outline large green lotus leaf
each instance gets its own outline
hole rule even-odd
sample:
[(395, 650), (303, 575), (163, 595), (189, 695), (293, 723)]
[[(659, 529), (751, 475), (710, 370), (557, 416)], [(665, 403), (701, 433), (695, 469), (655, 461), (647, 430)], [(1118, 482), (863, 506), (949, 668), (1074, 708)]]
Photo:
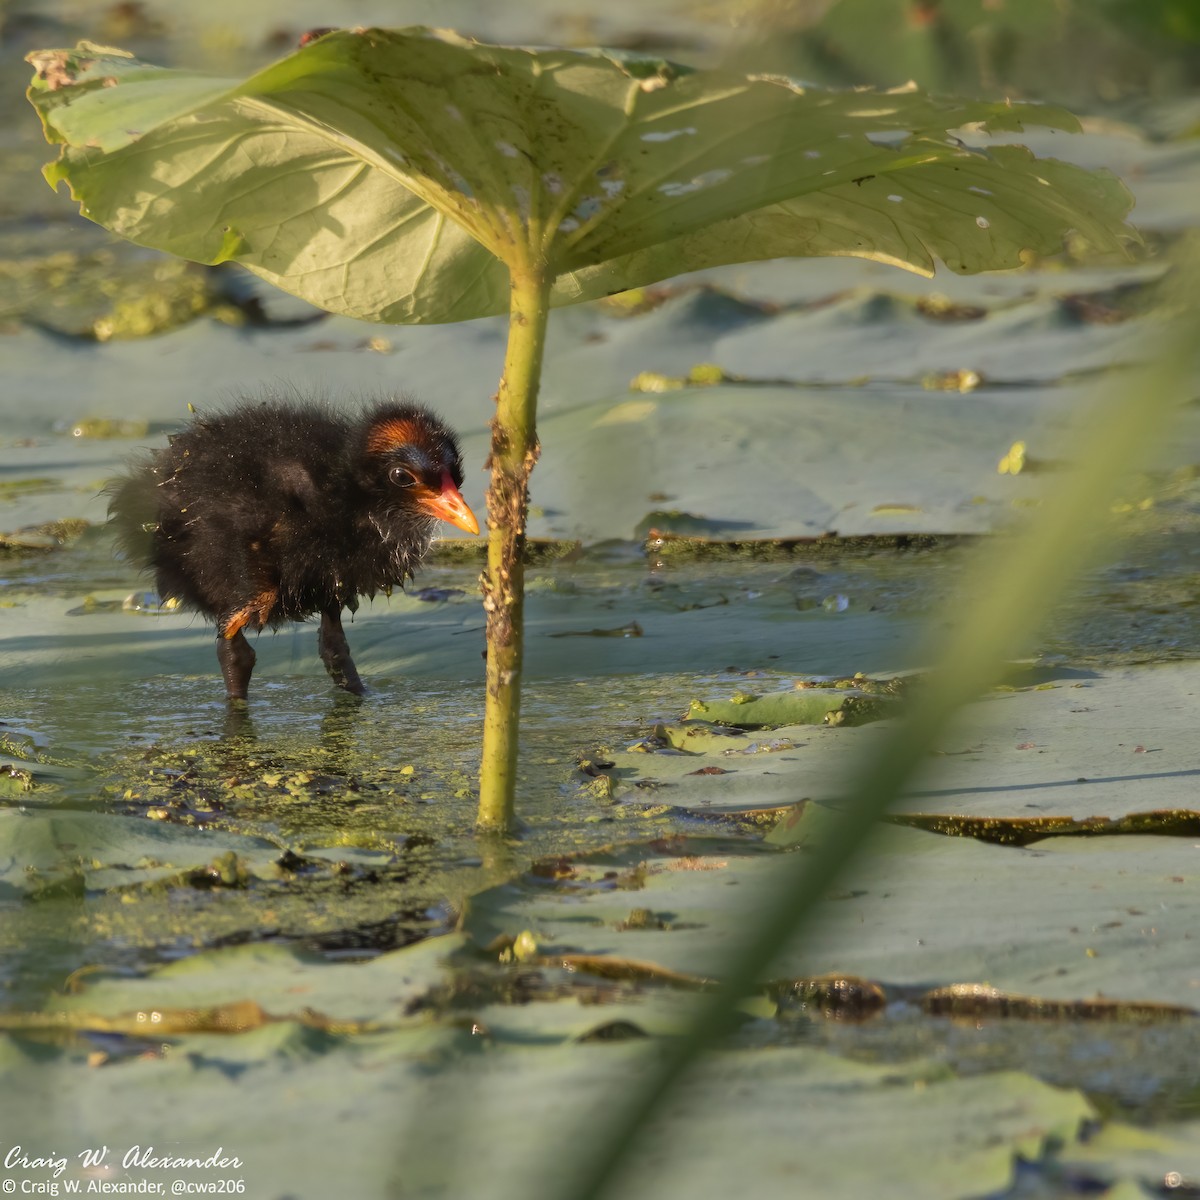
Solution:
[[(343, 1038), (293, 1021), (266, 1024), (243, 1034), (157, 1038), (149, 1027), (147, 1041), (100, 1037), (59, 1050), (14, 1047), (0, 1058), (0, 1118), (9, 1137), (27, 1146), (60, 1147), (67, 1160), (64, 1182), (82, 1180), (81, 1193), (87, 1193), (87, 1179), (76, 1155), (85, 1147), (108, 1147), (104, 1167), (120, 1181), (128, 1177), (121, 1162), (133, 1147), (157, 1157), (206, 1159), (215, 1154), (238, 1162), (225, 1170), (188, 1168), (146, 1170), (151, 1179), (187, 1180), (198, 1192), (221, 1182), (243, 1179), (246, 1195), (289, 1196), (309, 1200), (341, 1194), (374, 1199), (397, 1194), (388, 1186), (396, 1170), (396, 1133), (428, 1090), (429, 1073), (458, 1052), (471, 1056), (471, 1035), (452, 1028), (418, 1025), (360, 1038)], [(88, 1050), (112, 1059), (99, 1070), (87, 1064)], [(14, 1178), (46, 1179), (46, 1173), (16, 1169)], [(307, 1003), (302, 990), (292, 998), (295, 1010)]]
[(203, 951), (160, 968), (145, 976), (100, 978), (71, 995), (54, 998), (45, 1008), (70, 1013), (77, 1021), (81, 1013), (111, 1016), (154, 1007), (180, 1009), (201, 1008), (250, 1000), (275, 1018), (309, 1008), (334, 1021), (400, 1023), (410, 1002), (448, 977), (443, 962), (462, 946), (463, 938), (453, 934), (428, 939), (366, 961), (337, 963), (278, 944), (253, 944)]
[[(707, 1059), (690, 1078), (686, 1094), (665, 1102), (644, 1150), (634, 1152), (619, 1194), (638, 1200), (660, 1197), (724, 1200), (750, 1184), (754, 1196), (770, 1200), (812, 1195), (838, 1200), (910, 1196), (913, 1179), (927, 1200), (1003, 1193), (1012, 1181), (1017, 1157), (1037, 1161), (1057, 1137), (1073, 1145), (1092, 1107), (1077, 1090), (1051, 1088), (1019, 1072), (1000, 1072), (971, 1079), (953, 1079), (929, 1062), (855, 1064), (804, 1046), (773, 1049), (726, 1051)], [(400, 1138), (405, 1174), (414, 1195), (445, 1194), (507, 1199), (530, 1195), (533, 1178), (537, 1194), (566, 1195), (564, 1172), (582, 1151), (581, 1139), (602, 1126), (609, 1109), (626, 1103), (658, 1048), (636, 1039), (630, 1044), (562, 1044), (514, 1052), (499, 1051), (431, 1079), (421, 1120)], [(474, 1144), (459, 1133), (455, 1152), (439, 1161), (419, 1148), (436, 1146), (457, 1121), (481, 1140)]]
[[(1196, 1007), (1192, 933), (1199, 909), (1190, 885), (1197, 879), (1192, 839), (1125, 837), (1060, 839), (1021, 849), (897, 828), (882, 832), (820, 909), (801, 942), (786, 949), (770, 972), (773, 977), (795, 978), (834, 973), (916, 988), (985, 983), (1009, 993), (1069, 1002), (1095, 998)], [(480, 946), (529, 930), (546, 956), (575, 953), (652, 962), (673, 971), (709, 977), (719, 974), (780, 884), (780, 871), (803, 869), (803, 854), (773, 856), (760, 849), (719, 845), (707, 853), (669, 853), (646, 843), (593, 856), (555, 888), (534, 877), (484, 891), (469, 904), (463, 927)], [(650, 921), (630, 922), (634, 910), (649, 909)]]
[(263, 839), (99, 813), (53, 810), (0, 809), (0, 887), (27, 891), (68, 874), (77, 873), (86, 887), (130, 886), (178, 873), (182, 869), (202, 867), (218, 855), (233, 853), (244, 859), (248, 869), (269, 873), (269, 863), (280, 856), (279, 846)]
[[(1025, 820), (1122, 818), (1134, 813), (1182, 813), (1196, 809), (1193, 722), (1189, 699), (1200, 685), (1200, 669), (1191, 662), (1093, 672), (1066, 669), (1049, 673), (1017, 691), (996, 691), (965, 709), (896, 809), (906, 814), (943, 814), (979, 819)], [(734, 736), (686, 737), (687, 725), (667, 729), (673, 747), (690, 753), (652, 753), (615, 738), (603, 748), (617, 784), (654, 791), (654, 799), (699, 813), (730, 813), (811, 799), (838, 805), (845, 797), (846, 781), (855, 765), (871, 757), (888, 731), (884, 725), (833, 728), (796, 726)], [(789, 844), (786, 821), (769, 835), (773, 843)], [(721, 694), (710, 684), (700, 694)]]
[(900, 802), (906, 812), (962, 812), (1010, 817), (1042, 817), (1063, 813), (1080, 818), (1159, 810), (1197, 808), (1193, 700), (1200, 682), (1200, 668), (1192, 661), (1099, 671), (1065, 672), (1060, 678), (1015, 692), (997, 692), (985, 701), (968, 707), (945, 737), (939, 754), (917, 778), (912, 795)]
[[(240, 1159), (248, 1193), (311, 1200), (344, 1193), (363, 1200), (450, 1195), (495, 1200), (549, 1194), (579, 1160), (582, 1137), (635, 1087), (653, 1047), (641, 1041), (581, 1044), (548, 1037), (541, 1046), (511, 1046), (438, 1023), (341, 1038), (286, 1021), (234, 1036), (192, 1035), (96, 1069), (86, 1063), (85, 1048), (19, 1048), (0, 1041), (1, 1114), (10, 1140), (29, 1146), (59, 1147), (68, 1160), (65, 1179), (79, 1180), (78, 1148), (108, 1146), (108, 1165), (117, 1165), (131, 1146), (156, 1147), (159, 1154), (205, 1158), (219, 1149)], [(1053, 1144), (1070, 1148), (1097, 1112), (1079, 1091), (1051, 1087), (1017, 1071), (955, 1079), (930, 1062), (856, 1064), (809, 1046), (723, 1052), (697, 1070), (686, 1098), (666, 1104), (650, 1149), (639, 1156), (621, 1195), (722, 1200), (752, 1177), (755, 1196), (773, 1200), (809, 1193), (836, 1200), (910, 1195), (904, 1185), (916, 1178), (927, 1200), (1002, 1193), (1012, 1181), (1017, 1160), (1038, 1161)], [(211, 1183), (216, 1172), (182, 1169), (167, 1176)]]
[(280, 944), (262, 943), (205, 950), (137, 977), (92, 975), (74, 993), (55, 996), (27, 1017), (81, 1029), (98, 1028), (129, 1013), (161, 1008), (181, 1012), (253, 1002), (274, 1020), (311, 1011), (314, 1026), (329, 1023), (362, 1030), (428, 1023), (430, 1013), (449, 1004), (459, 1016), (467, 1012), (495, 1035), (507, 1041), (544, 1044), (553, 1039), (585, 1037), (597, 1029), (624, 1020), (652, 1034), (680, 1033), (690, 1013), (695, 994), (681, 991), (648, 992), (634, 987), (596, 1000), (585, 977), (564, 980), (563, 999), (553, 1001), (550, 987), (541, 1003), (513, 1002), (511, 984), (497, 978), (493, 988), (480, 984), (473, 995), (469, 971), (482, 965), (462, 934), (444, 934), (362, 961), (333, 962)]
[(333, 311), (383, 321), (450, 321), (505, 309), (507, 265), (542, 255), (562, 277), (555, 300), (571, 302), (713, 263), (796, 254), (855, 254), (929, 273), (937, 256), (958, 272), (1017, 265), (1024, 252), (1051, 253), (1071, 229), (1099, 250), (1120, 250), (1129, 195), (1114, 177), (1034, 158), (1020, 147), (971, 148), (945, 131), (973, 124), (991, 132), (1018, 130), (1024, 122), (1074, 129), (1074, 118), (1051, 107), (939, 101), (918, 93), (821, 93), (779, 78), (699, 72), (603, 52), (538, 51), (468, 44), (454, 35), (416, 29), (343, 31), (323, 37), (242, 83), (158, 68), (92, 45), (31, 55), (39, 74), (30, 92), (51, 141), (65, 143), (46, 178), (68, 182), (85, 215), (136, 241), (209, 263), (235, 258), (277, 284)]
[[(1087, 223), (1085, 235), (1098, 246), (1116, 249), (1112, 237), (1103, 237), (1085, 213), (1119, 212), (1125, 187), (1107, 172), (1087, 175), (1071, 164), (1035, 157), (1022, 146), (993, 146), (987, 152), (958, 150), (956, 160), (922, 159), (915, 137), (902, 145), (920, 161), (906, 169), (872, 162), (873, 176), (840, 185), (827, 184), (816, 194), (802, 195), (646, 248), (578, 273), (581, 300), (687, 271), (734, 262), (786, 257), (858, 256), (932, 276), (938, 259), (958, 274), (1018, 267), (1030, 253), (1043, 256), (1060, 250), (1062, 231)], [(1059, 224), (1047, 224), (1047, 204), (1056, 211)]]

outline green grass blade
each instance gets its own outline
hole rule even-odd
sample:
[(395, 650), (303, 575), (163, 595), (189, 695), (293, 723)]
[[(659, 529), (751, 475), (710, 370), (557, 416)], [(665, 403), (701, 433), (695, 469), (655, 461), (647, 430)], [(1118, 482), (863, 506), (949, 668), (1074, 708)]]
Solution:
[[(703, 1001), (686, 1034), (647, 1055), (642, 1085), (617, 1108), (611, 1124), (594, 1136), (577, 1173), (556, 1195), (564, 1200), (592, 1200), (608, 1193), (659, 1104), (682, 1081), (698, 1058), (726, 1030), (740, 999), (765, 977), (781, 948), (800, 933), (817, 905), (940, 739), (959, 708), (1000, 678), (1006, 658), (1035, 633), (1077, 574), (1111, 542), (1110, 509), (1124, 476), (1141, 464), (1162, 437), (1195, 376), (1197, 323), (1193, 320), (1164, 341), (1151, 365), (1134, 376), (1124, 374), (1109, 381), (1079, 430), (1077, 466), (1063, 475), (1026, 533), (1001, 544), (980, 563), (966, 590), (969, 602), (959, 599), (949, 608), (950, 632), (931, 647), (931, 658), (938, 666), (907, 717), (895, 725), (879, 751), (852, 783), (853, 803), (822, 824), (803, 855), (790, 856), (779, 873), (777, 900), (769, 911), (747, 916), (748, 938), (724, 974), (722, 986)], [(785, 844), (793, 839), (784, 823), (774, 841)]]

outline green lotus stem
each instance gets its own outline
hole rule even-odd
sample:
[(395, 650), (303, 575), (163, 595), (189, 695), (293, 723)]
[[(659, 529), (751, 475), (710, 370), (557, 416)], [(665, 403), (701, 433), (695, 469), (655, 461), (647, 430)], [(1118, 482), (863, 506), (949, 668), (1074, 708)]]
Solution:
[(487, 679), (478, 822), (481, 829), (505, 831), (513, 826), (519, 726), (523, 640), (524, 559), (529, 476), (540, 452), (536, 432), (536, 406), (549, 308), (550, 273), (543, 264), (511, 270), (510, 322), (505, 361), (493, 422), (490, 457), (491, 479), (487, 494), (488, 551), (487, 568), (481, 579), (487, 628)]

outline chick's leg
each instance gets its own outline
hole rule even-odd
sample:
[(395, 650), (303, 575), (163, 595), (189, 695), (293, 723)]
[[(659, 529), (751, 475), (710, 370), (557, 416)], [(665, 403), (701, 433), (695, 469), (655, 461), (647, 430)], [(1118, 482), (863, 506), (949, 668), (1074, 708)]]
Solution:
[(341, 623), (341, 607), (331, 607), (322, 611), (319, 635), (319, 653), (328, 673), (336, 686), (357, 695), (362, 695), (366, 691), (353, 662)]
[(218, 623), (217, 654), (226, 686), (228, 699), (245, 700), (251, 675), (256, 659), (255, 653), (246, 640), (242, 630), (247, 627), (260, 630), (268, 620), (278, 597), (277, 589), (269, 587), (259, 592), (254, 598)]
[(226, 687), (228, 700), (245, 700), (249, 683), (256, 659), (255, 653), (240, 630), (230, 636), (219, 632), (216, 641), (217, 655)]

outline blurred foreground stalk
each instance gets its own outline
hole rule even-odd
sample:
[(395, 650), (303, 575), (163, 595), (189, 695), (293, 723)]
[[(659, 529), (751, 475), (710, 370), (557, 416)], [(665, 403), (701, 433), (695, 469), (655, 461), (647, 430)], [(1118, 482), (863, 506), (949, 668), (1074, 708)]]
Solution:
[[(662, 1101), (673, 1091), (706, 1048), (712, 1047), (729, 1027), (739, 1001), (767, 976), (779, 952), (794, 939), (882, 816), (937, 745), (960, 708), (999, 681), (1012, 650), (1034, 636), (1077, 575), (1113, 543), (1112, 504), (1129, 474), (1142, 466), (1169, 429), (1172, 416), (1188, 400), (1196, 375), (1200, 329), (1193, 290), (1174, 298), (1179, 310), (1189, 314), (1157, 338), (1145, 367), (1112, 375), (1100, 388), (1096, 403), (1081, 417), (1075, 441), (1075, 465), (1049, 491), (1027, 530), (992, 547), (967, 580), (963, 597), (955, 597), (942, 620), (933, 621), (926, 658), (935, 667), (906, 717), (895, 723), (875, 757), (849, 781), (850, 802), (821, 826), (820, 844), (806, 843), (806, 853), (790, 855), (779, 871), (777, 899), (770, 910), (746, 915), (747, 941), (722, 974), (722, 986), (701, 1001), (691, 1026), (678, 1038), (650, 1047), (639, 1087), (610, 1100), (611, 1124), (580, 1140), (579, 1171), (547, 1194), (560, 1200), (591, 1200), (617, 1192), (611, 1187)], [(1177, 275), (1194, 282), (1198, 269), (1194, 253)]]

